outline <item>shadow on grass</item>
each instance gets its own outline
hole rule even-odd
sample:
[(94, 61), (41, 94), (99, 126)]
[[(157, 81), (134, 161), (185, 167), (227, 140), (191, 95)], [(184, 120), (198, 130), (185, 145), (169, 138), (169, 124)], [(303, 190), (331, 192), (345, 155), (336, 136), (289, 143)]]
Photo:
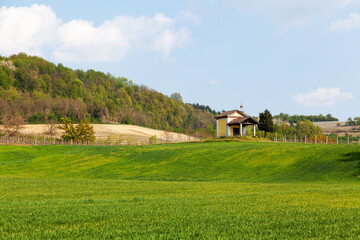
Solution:
[(342, 159), (339, 161), (346, 162), (352, 162), (357, 163), (356, 168), (358, 170), (356, 175), (360, 177), (360, 152), (350, 152), (352, 153), (347, 153), (343, 155), (343, 159)]
[(341, 159), (341, 161), (346, 162), (360, 162), (360, 152), (350, 152), (352, 153), (347, 153), (343, 155), (344, 159)]

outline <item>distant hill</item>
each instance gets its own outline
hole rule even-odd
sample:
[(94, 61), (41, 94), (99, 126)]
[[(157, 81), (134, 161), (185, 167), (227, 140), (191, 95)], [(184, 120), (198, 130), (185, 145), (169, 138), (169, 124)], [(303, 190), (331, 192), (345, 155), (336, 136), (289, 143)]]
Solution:
[(329, 121), (325, 122), (317, 122), (313, 125), (320, 126), (325, 134), (330, 135), (336, 134), (337, 135), (343, 137), (349, 137), (353, 141), (358, 141), (358, 138), (355, 138), (360, 136), (360, 126), (356, 125), (357, 126), (351, 126), (347, 125), (347, 122), (343, 121), (342, 122), (338, 121)]
[(145, 86), (140, 86), (124, 77), (118, 77), (92, 70), (73, 70), (60, 64), (56, 65), (41, 58), (20, 53), (9, 57), (0, 57), (0, 119), (6, 115), (15, 116), (22, 116), (27, 123), (44, 123), (52, 119), (59, 122), (62, 117), (66, 116), (77, 122), (83, 118), (87, 118), (94, 123), (117, 123), (132, 124), (173, 131), (190, 133), (194, 131), (206, 134), (215, 134), (214, 110), (196, 107), (181, 101), (181, 96), (176, 98), (169, 97)]

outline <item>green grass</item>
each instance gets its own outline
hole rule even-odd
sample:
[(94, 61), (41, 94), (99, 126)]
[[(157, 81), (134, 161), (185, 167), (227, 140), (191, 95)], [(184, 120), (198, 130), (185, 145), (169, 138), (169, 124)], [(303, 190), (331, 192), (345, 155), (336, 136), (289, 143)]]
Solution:
[(173, 239), (327, 239), (359, 238), (360, 234), (360, 185), (354, 183), (340, 184), (321, 184), (305, 183), (291, 184), (283, 183), (271, 184), (199, 182), (160, 182), (142, 181), (66, 179), (0, 179), (0, 239)]
[(286, 182), (309, 181), (359, 181), (360, 151), (360, 146), (334, 145), (284, 144), (280, 143), (244, 143), (222, 142), (214, 143), (168, 144), (164, 145), (111, 147), (91, 146), (0, 146), (0, 176), (6, 177), (57, 178), (113, 179), (134, 180), (187, 181), (235, 181), (258, 182)]
[(360, 186), (359, 182), (360, 146), (337, 146), (267, 143), (230, 143), (172, 144), (135, 147), (51, 146), (0, 146), (0, 239), (360, 239)]

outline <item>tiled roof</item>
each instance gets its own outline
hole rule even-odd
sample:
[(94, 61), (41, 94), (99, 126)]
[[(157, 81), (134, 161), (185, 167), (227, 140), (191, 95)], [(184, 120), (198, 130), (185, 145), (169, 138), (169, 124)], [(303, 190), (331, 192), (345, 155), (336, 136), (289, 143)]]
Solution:
[(214, 117), (217, 118), (215, 119), (225, 117), (232, 114), (233, 113), (237, 112), (239, 114), (243, 116), (245, 116), (247, 115), (243, 112), (239, 110), (235, 110), (237, 109), (233, 110), (232, 110), (224, 112)]

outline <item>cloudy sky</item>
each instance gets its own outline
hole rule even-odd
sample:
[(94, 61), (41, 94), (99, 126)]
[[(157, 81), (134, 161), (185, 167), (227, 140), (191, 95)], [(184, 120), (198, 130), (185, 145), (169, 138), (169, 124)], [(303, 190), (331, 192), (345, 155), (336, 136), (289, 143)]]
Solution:
[(50, 61), (63, 64), (72, 68), (93, 69), (132, 79), (137, 84), (142, 84), (169, 95), (174, 92), (180, 92), (186, 102), (208, 105), (217, 110), (227, 110), (237, 108), (243, 103), (248, 114), (256, 116), (267, 108), (274, 114), (282, 113), (297, 114), (325, 114), (330, 113), (343, 120), (349, 117), (360, 116), (360, 108), (354, 103), (359, 102), (360, 78), (360, 0), (170, 0), (134, 1), (116, 0), (93, 1), (89, 0), (63, 1), (0, 0), (0, 55), (5, 56), (20, 52), (41, 56)]

